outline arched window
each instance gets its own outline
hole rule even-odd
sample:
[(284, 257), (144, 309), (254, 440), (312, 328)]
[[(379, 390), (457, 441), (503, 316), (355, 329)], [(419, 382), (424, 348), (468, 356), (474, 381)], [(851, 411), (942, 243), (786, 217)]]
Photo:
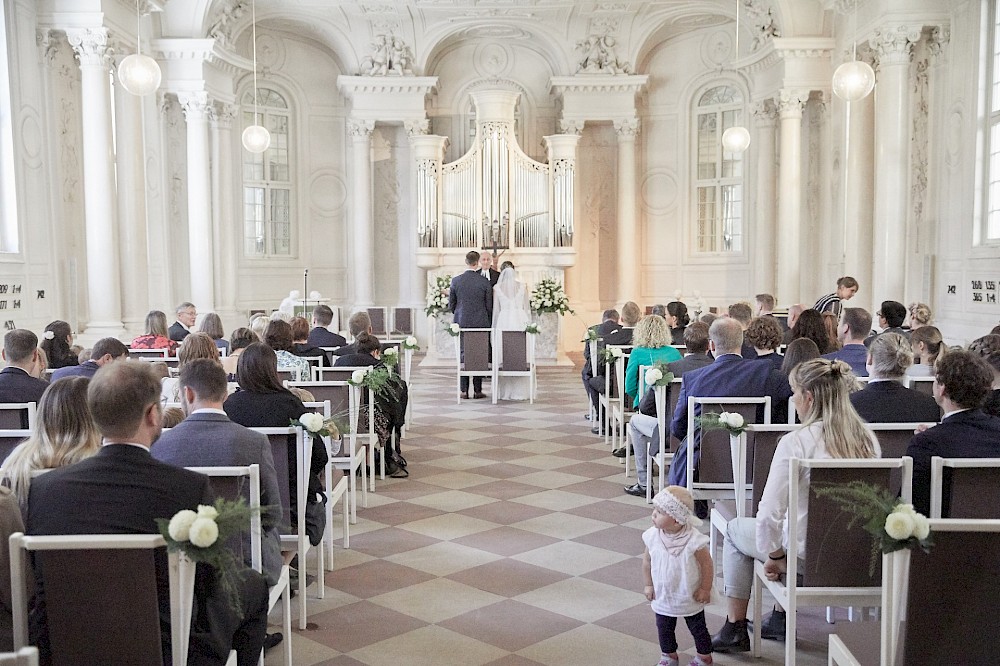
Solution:
[[(292, 208), (291, 201), (292, 183), (290, 145), (290, 111), (284, 97), (273, 89), (258, 87), (258, 123), (267, 128), (271, 136), (270, 147), (262, 153), (255, 154), (243, 149), (243, 189), (244, 255), (251, 258), (286, 257), (292, 255)], [(242, 129), (254, 124), (254, 99), (252, 90), (244, 94), (242, 101)]]
[(736, 125), (743, 108), (743, 98), (739, 90), (728, 84), (707, 89), (698, 99), (695, 111), (696, 139), (697, 143), (695, 173), (696, 228), (695, 251), (699, 253), (737, 253), (743, 251), (743, 154), (724, 152), (721, 139), (725, 130)]

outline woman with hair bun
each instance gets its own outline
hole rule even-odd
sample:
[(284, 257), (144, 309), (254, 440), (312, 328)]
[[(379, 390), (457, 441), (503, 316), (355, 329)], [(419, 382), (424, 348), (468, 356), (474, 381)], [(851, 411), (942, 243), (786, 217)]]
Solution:
[(993, 370), (993, 378), (992, 391), (983, 407), (983, 411), (993, 416), (1000, 416), (1000, 334), (990, 334), (977, 339), (969, 345), (969, 351), (981, 356)]
[(72, 352), (71, 347), (73, 343), (72, 329), (67, 322), (60, 320), (55, 320), (45, 327), (40, 346), (46, 353), (50, 370), (65, 367), (79, 365), (78, 356)]
[(910, 317), (910, 330), (915, 331), (922, 327), (929, 326), (932, 320), (932, 312), (929, 306), (923, 303), (911, 303), (908, 308)]
[(920, 361), (911, 366), (905, 373), (909, 376), (934, 376), (934, 365), (946, 352), (947, 348), (943, 340), (941, 333), (937, 327), (931, 326), (923, 326), (912, 332), (910, 342), (915, 357), (919, 357)]
[(666, 320), (669, 325), (672, 339), (671, 344), (680, 346), (684, 345), (683, 337), (684, 331), (690, 322), (687, 306), (682, 302), (678, 301), (674, 301), (667, 304), (666, 309), (667, 313)]

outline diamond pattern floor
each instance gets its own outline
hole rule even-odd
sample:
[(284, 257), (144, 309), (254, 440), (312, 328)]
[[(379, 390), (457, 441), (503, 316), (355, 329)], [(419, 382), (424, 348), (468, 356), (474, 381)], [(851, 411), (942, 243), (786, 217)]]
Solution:
[[(380, 481), (352, 529), (350, 550), (335, 550), (335, 570), (325, 575), (326, 599), (309, 598), (309, 628), (292, 636), (295, 665), (379, 665), (488, 666), (653, 664), (660, 658), (653, 616), (641, 593), (641, 532), (649, 523), (650, 510), (643, 500), (623, 494), (623, 466), (610, 455), (602, 439), (590, 434), (578, 368), (546, 368), (539, 371), (539, 395), (534, 405), (471, 400), (455, 405), (454, 378), (446, 370), (415, 369), (412, 382), (413, 418), (403, 446), (411, 477)], [(799, 611), (798, 663), (807, 666), (825, 664), (829, 629), (820, 609)], [(716, 655), (716, 663), (782, 664), (784, 644), (766, 641), (762, 661), (748, 655)], [(708, 608), (708, 624), (713, 633), (724, 623), (724, 605)], [(685, 628), (677, 629), (682, 656), (694, 657), (693, 641)], [(281, 663), (279, 649), (267, 654), (267, 666)]]

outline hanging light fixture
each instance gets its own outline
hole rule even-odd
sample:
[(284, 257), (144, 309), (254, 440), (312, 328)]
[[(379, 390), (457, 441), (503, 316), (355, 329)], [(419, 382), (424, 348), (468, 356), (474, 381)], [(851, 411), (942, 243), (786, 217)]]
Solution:
[(875, 74), (871, 66), (865, 62), (857, 60), (857, 41), (854, 35), (857, 27), (857, 0), (854, 3), (852, 37), (852, 56), (851, 60), (842, 64), (835, 70), (832, 81), (832, 89), (834, 94), (848, 102), (858, 101), (871, 93), (875, 85)]
[(246, 127), (242, 134), (242, 143), (245, 149), (249, 152), (258, 154), (264, 152), (270, 145), (270, 133), (264, 126), (257, 124), (259, 118), (258, 105), (257, 72), (256, 31), (255, 0), (252, 4), (252, 37), (253, 59), (253, 72), (254, 82), (253, 86), (254, 104), (254, 124)]
[[(749, 131), (745, 127), (737, 125), (729, 128), (724, 131), (722, 137), (722, 143), (723, 147), (727, 152), (734, 153), (743, 153), (748, 149), (751, 139)], [(735, 58), (739, 58), (739, 28), (740, 0), (736, 0), (736, 21)]]
[(141, 14), (139, 0), (136, 0), (137, 24), (137, 52), (124, 58), (119, 65), (117, 72), (119, 81), (128, 93), (138, 96), (143, 96), (153, 92), (159, 87), (161, 80), (161, 71), (159, 65), (153, 58), (141, 54)]

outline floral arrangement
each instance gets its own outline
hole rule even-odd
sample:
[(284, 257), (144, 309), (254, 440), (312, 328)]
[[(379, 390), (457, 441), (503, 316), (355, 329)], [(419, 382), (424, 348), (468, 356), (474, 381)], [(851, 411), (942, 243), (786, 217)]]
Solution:
[(664, 386), (668, 385), (673, 381), (674, 377), (673, 373), (666, 369), (666, 365), (662, 363), (658, 363), (645, 371), (644, 379), (647, 386)]
[(371, 389), (378, 396), (387, 396), (390, 392), (390, 385), (401, 380), (393, 376), (388, 368), (380, 367), (367, 367), (365, 368), (356, 370), (352, 373), (352, 377), (347, 382), (353, 386)]
[(536, 312), (543, 313), (553, 312), (562, 315), (575, 313), (569, 306), (569, 301), (561, 284), (550, 278), (543, 278), (534, 288), (531, 293), (530, 302), (531, 309)]
[(453, 322), (448, 326), (444, 329), (453, 337), (458, 337), (460, 334), (461, 328), (459, 324)]
[(301, 427), (310, 434), (314, 436), (325, 437), (331, 437), (335, 439), (339, 439), (341, 430), (340, 426), (332, 419), (325, 419), (323, 415), (316, 413), (308, 412), (303, 414), (297, 419), (290, 420), (290, 425), (294, 426)]
[(694, 312), (694, 319), (698, 319), (704, 313), (708, 311), (707, 303), (701, 295), (699, 290), (693, 292), (694, 298), (691, 305), (691, 308)]
[(231, 501), (219, 498), (213, 505), (199, 505), (196, 510), (181, 510), (169, 519), (159, 517), (156, 522), (170, 552), (181, 552), (194, 562), (206, 563), (215, 569), (222, 591), (227, 597), (231, 607), (237, 609), (241, 608), (239, 594), (239, 580), (249, 569), (226, 544), (229, 538), (249, 529), (251, 517), (258, 511), (248, 506), (243, 500)]
[(428, 286), (427, 297), (427, 305), (424, 312), (431, 317), (437, 317), (442, 313), (449, 311), (449, 292), (452, 276), (450, 275), (444, 275), (436, 277), (434, 283)]
[(540, 331), (538, 325), (535, 323), (528, 323), (524, 329), (526, 333), (531, 334), (537, 335)]
[(416, 351), (420, 349), (419, 345), (416, 337), (411, 335), (406, 337), (403, 342), (403, 348)]
[(598, 340), (599, 336), (595, 328), (588, 328), (583, 339), (580, 341), (587, 343)]
[(609, 346), (601, 350), (599, 354), (601, 361), (606, 365), (610, 365), (614, 363), (616, 359), (620, 358), (623, 353), (621, 347)]
[(386, 366), (391, 367), (397, 367), (399, 363), (399, 349), (396, 347), (392, 347), (384, 350), (381, 354), (381, 359)]
[(703, 430), (725, 429), (732, 435), (739, 435), (746, 431), (749, 427), (742, 415), (738, 413), (723, 412), (721, 413), (706, 413), (694, 419)]
[(819, 497), (828, 497), (853, 516), (848, 525), (848, 529), (861, 521), (863, 529), (873, 536), (872, 555), (869, 574), (873, 576), (880, 552), (889, 553), (904, 549), (920, 548), (927, 553), (933, 544), (927, 517), (915, 511), (912, 504), (905, 503), (889, 489), (860, 481), (853, 481), (845, 485), (825, 484), (814, 484), (813, 489)]

